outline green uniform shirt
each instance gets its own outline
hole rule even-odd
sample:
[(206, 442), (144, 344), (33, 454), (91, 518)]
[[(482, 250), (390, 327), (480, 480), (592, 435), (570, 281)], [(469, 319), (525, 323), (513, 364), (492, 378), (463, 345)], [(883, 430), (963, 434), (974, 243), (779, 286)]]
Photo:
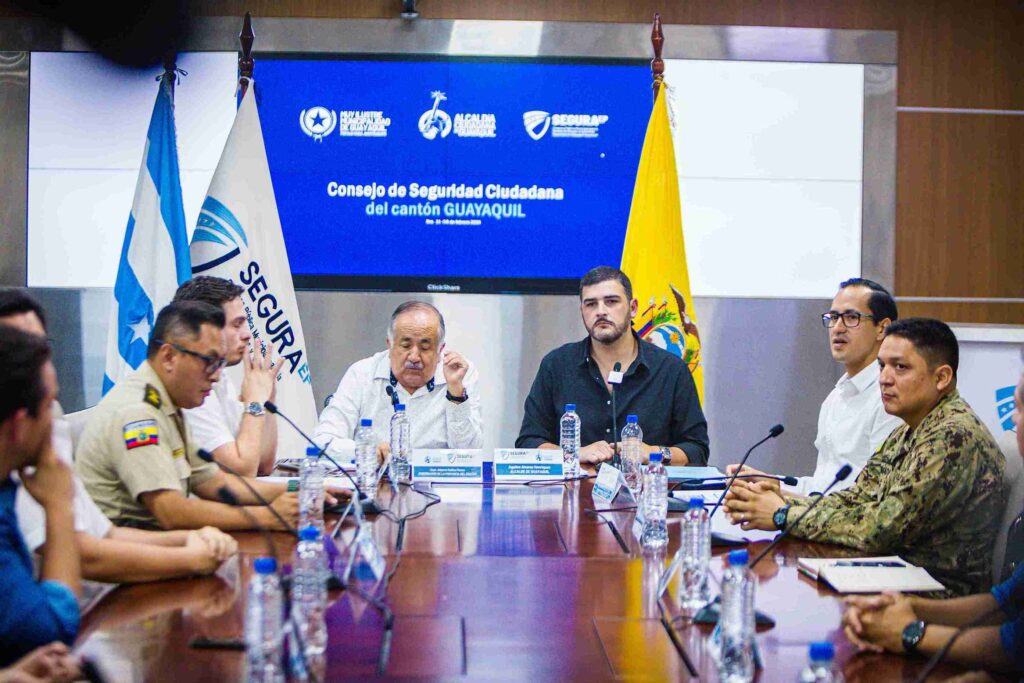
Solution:
[(150, 511), (140, 500), (140, 495), (149, 491), (174, 490), (185, 496), (217, 473), (217, 467), (198, 458), (182, 413), (173, 403), (160, 379), (149, 363), (145, 362), (133, 373), (116, 384), (94, 409), (77, 447), (75, 467), (89, 494), (104, 514), (116, 524), (157, 528), (158, 524)]
[[(894, 430), (866, 465), (852, 488), (829, 495), (790, 533), (809, 540), (850, 546), (871, 554), (896, 554), (916, 565), (924, 567), (953, 594), (960, 595), (982, 592), (991, 586), (993, 545), (1006, 501), (1003, 471), (1006, 461), (989, 431), (955, 389), (941, 400), (913, 432), (906, 423)], [(791, 507), (787, 520), (794, 522), (810, 503), (805, 499), (786, 498)]]

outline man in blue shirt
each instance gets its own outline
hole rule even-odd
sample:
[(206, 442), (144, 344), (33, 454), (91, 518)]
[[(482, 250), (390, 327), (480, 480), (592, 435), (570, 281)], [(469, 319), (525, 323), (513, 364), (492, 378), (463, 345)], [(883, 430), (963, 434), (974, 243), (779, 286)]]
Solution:
[[(10, 664), (37, 647), (56, 641), (71, 644), (77, 635), (80, 617), (77, 600), (80, 590), (80, 570), (72, 509), (73, 487), (70, 469), (54, 452), (51, 439), (52, 407), (57, 396), (58, 386), (47, 340), (7, 326), (0, 326), (0, 593), (4, 602), (0, 615), (0, 666)], [(46, 511), (46, 543), (42, 550), (40, 581), (34, 580), (32, 560), (18, 529), (15, 502), (17, 486), (11, 475), (16, 472), (27, 490)]]
[[(959, 637), (944, 659), (974, 668), (1020, 673), (1024, 672), (1024, 563), (1017, 562), (1012, 575), (989, 592), (948, 600), (934, 600), (891, 593), (878, 596), (847, 598), (848, 608), (842, 620), (847, 639), (864, 651), (918, 654), (929, 657), (944, 647), (957, 628), (988, 615), (978, 626), (967, 630)], [(1020, 455), (1024, 458), (1024, 374), (1015, 389), (1016, 408), (1013, 415)], [(1020, 551), (1007, 544), (1007, 555)]]

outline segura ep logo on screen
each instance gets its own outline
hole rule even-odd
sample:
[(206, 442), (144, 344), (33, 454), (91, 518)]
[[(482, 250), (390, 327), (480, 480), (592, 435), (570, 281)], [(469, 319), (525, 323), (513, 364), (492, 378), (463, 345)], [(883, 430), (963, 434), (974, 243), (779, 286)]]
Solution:
[(532, 110), (524, 113), (522, 117), (525, 130), (529, 137), (536, 141), (540, 140), (550, 131), (552, 138), (580, 138), (591, 139), (599, 137), (599, 127), (610, 119), (607, 114), (554, 114), (540, 110)]

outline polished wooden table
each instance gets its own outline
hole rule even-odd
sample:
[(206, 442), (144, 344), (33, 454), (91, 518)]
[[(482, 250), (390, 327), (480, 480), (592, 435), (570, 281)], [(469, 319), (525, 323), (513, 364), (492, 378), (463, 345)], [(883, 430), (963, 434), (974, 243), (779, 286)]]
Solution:
[[(385, 598), (396, 616), (385, 676), (389, 678), (555, 680), (676, 680), (692, 678), (678, 649), (683, 648), (703, 680), (717, 681), (717, 669), (708, 652), (709, 628), (690, 625), (678, 612), (675, 578), (659, 607), (655, 588), (667, 561), (679, 546), (679, 514), (669, 514), (670, 545), (665, 553), (645, 557), (632, 534), (632, 511), (593, 513), (592, 481), (542, 487), (515, 485), (446, 485), (433, 488), (444, 500), (405, 526), (402, 553)], [(219, 576), (122, 587), (109, 594), (84, 617), (79, 650), (95, 658), (112, 681), (236, 681), (245, 675), (242, 652), (193, 649), (193, 637), (241, 638), (245, 590), (253, 557), (265, 553), (265, 543), (258, 533), (239, 533), (241, 556)], [(849, 556), (842, 548), (785, 541), (757, 567), (757, 607), (777, 619), (777, 626), (757, 635), (766, 666), (757, 676), (762, 681), (795, 681), (806, 662), (809, 642), (831, 639), (847, 681), (910, 680), (923, 664), (918, 660), (882, 655), (857, 655), (838, 628), (842, 607), (837, 595), (797, 573), (797, 556)], [(377, 676), (383, 622), (380, 613), (353, 592), (332, 592), (328, 615), (329, 642), (323, 681)], [(395, 494), (382, 489), (381, 501), (399, 515), (416, 512), (429, 501), (408, 487)], [(397, 524), (381, 516), (372, 521), (373, 534), (394, 567)], [(280, 556), (289, 558), (295, 540), (280, 532), (273, 539)], [(721, 578), (723, 550), (715, 549), (714, 584)], [(355, 526), (343, 526), (338, 543), (351, 540)], [(954, 667), (939, 668), (934, 681), (957, 671)]]

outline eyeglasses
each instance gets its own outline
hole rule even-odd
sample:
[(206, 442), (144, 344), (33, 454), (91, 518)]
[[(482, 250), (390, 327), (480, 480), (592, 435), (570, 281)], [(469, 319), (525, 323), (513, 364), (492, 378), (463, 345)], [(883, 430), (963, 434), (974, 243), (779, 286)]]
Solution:
[(824, 327), (829, 328), (834, 327), (841, 317), (845, 326), (848, 328), (858, 327), (862, 318), (870, 318), (874, 320), (874, 316), (867, 314), (862, 314), (856, 311), (848, 311), (843, 313), (829, 312), (822, 315), (822, 323)]
[(206, 373), (212, 375), (225, 367), (227, 363), (227, 358), (220, 356), (208, 356), (192, 350), (175, 343), (157, 339), (155, 341), (160, 344), (168, 344), (176, 350), (184, 354), (197, 358), (205, 363), (205, 369)]

